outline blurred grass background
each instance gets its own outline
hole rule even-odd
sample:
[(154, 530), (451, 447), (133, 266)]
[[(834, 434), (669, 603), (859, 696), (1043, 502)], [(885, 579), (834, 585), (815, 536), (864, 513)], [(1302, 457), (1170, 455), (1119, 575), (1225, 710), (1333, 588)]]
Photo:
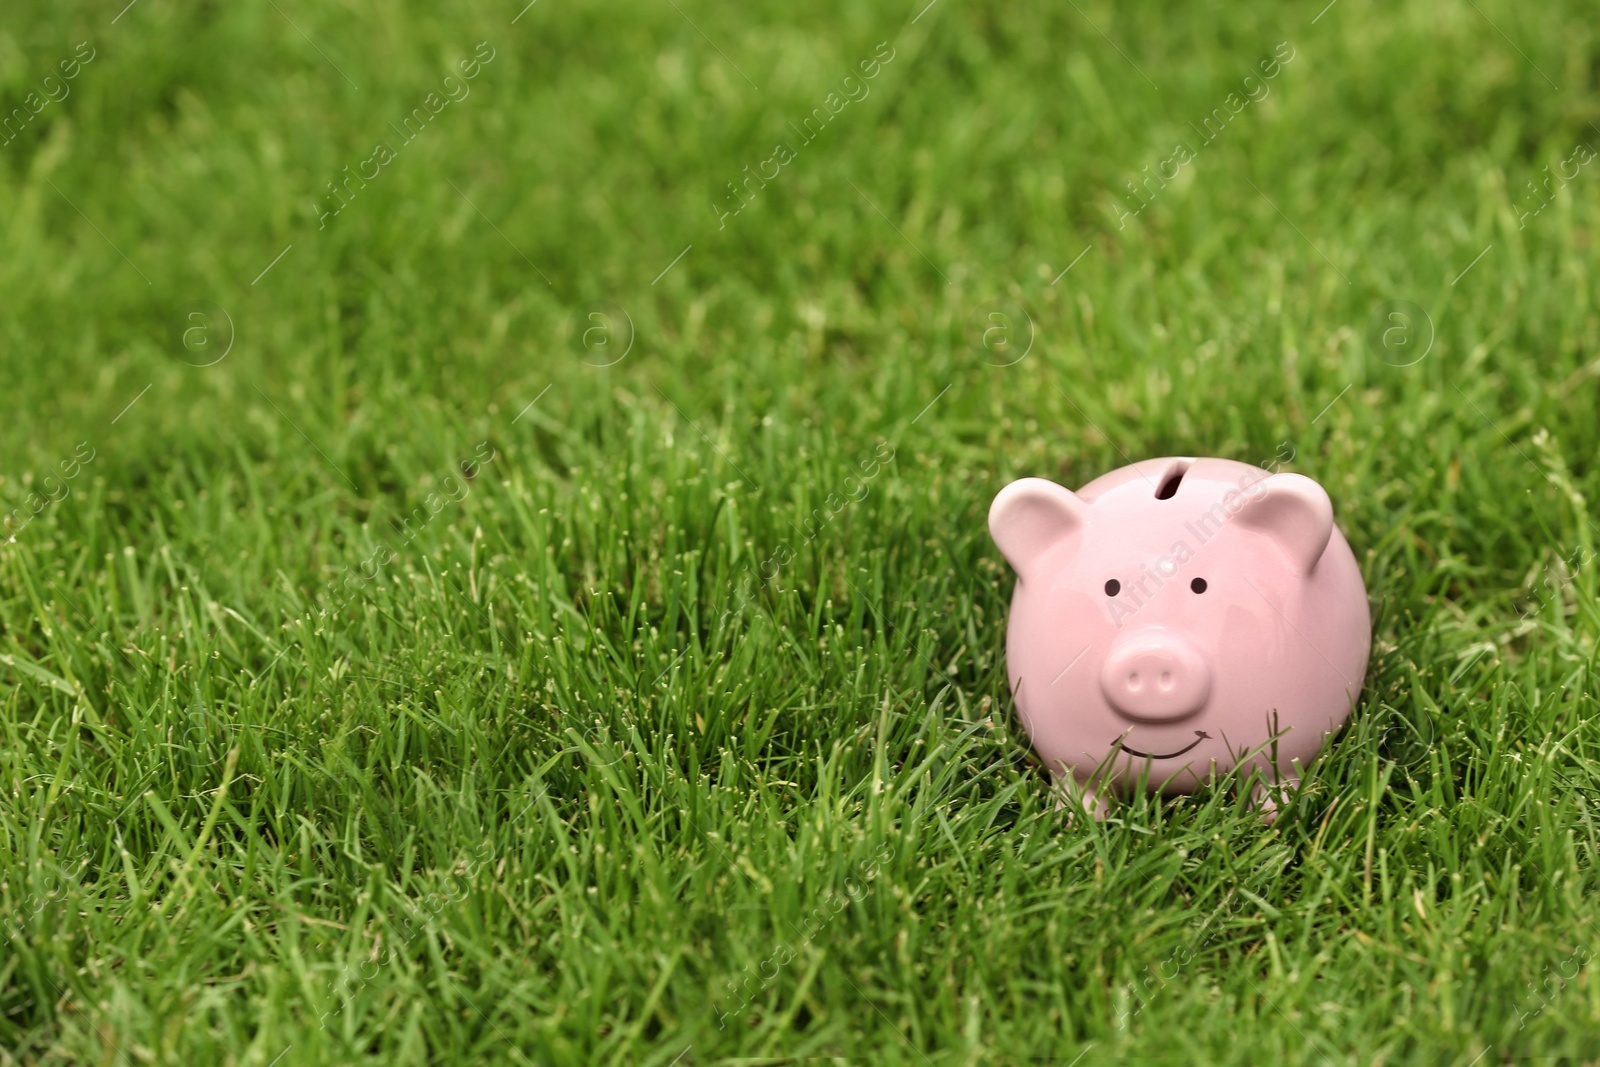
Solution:
[[(0, 1063), (527, 1063), (907, 1062), (1487, 1062), (1600, 1055), (1595, 798), (1600, 775), (1595, 699), (1596, 211), (1600, 172), (1561, 163), (1600, 141), (1596, 27), (1585, 6), (1484, 3), (819, 5), (216, 4), (12, 5), (0, 19), (0, 103), (20, 131), (0, 148), (0, 502), (28, 520), (0, 550)], [(1263, 828), (1226, 783), (1186, 801), (1135, 801), (1098, 827), (1063, 822), (1008, 710), (1001, 653), (1011, 581), (983, 526), (993, 492), (1021, 474), (1078, 485), (1133, 458), (1211, 453), (1301, 471), (1326, 485), (1368, 580), (1377, 632), (1367, 700), (1280, 822)], [(1295, 56), (1209, 145), (1193, 129), (1285, 41)], [(883, 44), (894, 57), (808, 146), (791, 130)], [(494, 56), (410, 144), (394, 131), (482, 42)], [(1126, 188), (1183, 142), (1196, 157), (1133, 219)], [(734, 218), (727, 191), (783, 140), (797, 156)], [(397, 154), (320, 229), (329, 189), (385, 141)], [(998, 300), (1011, 309), (1009, 347), (984, 346), (981, 315)], [(1422, 312), (1377, 346), (1394, 300)], [(94, 57), (45, 100), (82, 41)]]

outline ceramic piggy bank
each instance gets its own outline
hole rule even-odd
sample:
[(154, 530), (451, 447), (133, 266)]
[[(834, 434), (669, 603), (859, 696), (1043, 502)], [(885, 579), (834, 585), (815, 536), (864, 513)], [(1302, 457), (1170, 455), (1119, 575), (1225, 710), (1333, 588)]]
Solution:
[(1137, 785), (1167, 793), (1189, 792), (1212, 774), (1260, 770), (1260, 781), (1288, 785), (1348, 717), (1362, 688), (1372, 639), (1365, 587), (1353, 553), (1335, 525), (1329, 495), (1312, 479), (1216, 458), (1155, 458), (1098, 477), (1075, 493), (1052, 482), (1030, 477), (1009, 484), (997, 495), (989, 512), (990, 534), (1018, 576), (1007, 634), (1007, 665), (1013, 698), (1025, 730), (1058, 783), (1099, 818), (1105, 814), (1105, 794)]

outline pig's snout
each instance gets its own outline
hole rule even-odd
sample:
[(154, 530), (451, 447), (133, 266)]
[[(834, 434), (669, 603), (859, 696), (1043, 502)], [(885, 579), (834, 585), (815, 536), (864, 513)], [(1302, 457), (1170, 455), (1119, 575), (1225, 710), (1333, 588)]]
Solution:
[(1148, 631), (1124, 638), (1116, 644), (1105, 661), (1101, 673), (1101, 689), (1115, 712), (1128, 719), (1155, 722), (1174, 721), (1198, 712), (1209, 697), (1212, 681), (1210, 668), (1204, 657), (1182, 635), (1169, 631)]

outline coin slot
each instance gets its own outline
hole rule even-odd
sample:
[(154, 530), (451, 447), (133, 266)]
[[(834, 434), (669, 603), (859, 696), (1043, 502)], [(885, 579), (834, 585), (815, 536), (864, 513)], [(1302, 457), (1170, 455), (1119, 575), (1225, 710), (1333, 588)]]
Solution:
[(1172, 498), (1175, 494), (1183, 477), (1189, 468), (1190, 464), (1189, 460), (1179, 460), (1167, 472), (1156, 492), (1156, 499), (1165, 500)]

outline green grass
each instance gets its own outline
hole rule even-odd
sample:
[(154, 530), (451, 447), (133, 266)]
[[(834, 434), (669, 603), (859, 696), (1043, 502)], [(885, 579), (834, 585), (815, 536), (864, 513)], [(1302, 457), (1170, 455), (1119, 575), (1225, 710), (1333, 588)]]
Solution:
[[(6, 513), (57, 496), (0, 549), (0, 1064), (562, 1064), (1163, 1062), (1487, 1064), (1600, 1054), (1600, 710), (1596, 701), (1599, 288), (1600, 165), (1586, 164), (1529, 219), (1527, 185), (1600, 136), (1600, 33), (1576, 3), (1112, 4), (760, 5), (514, 3), (57, 5), (28, 0), (0, 15), (0, 100), (8, 114), (85, 40), (95, 58), (0, 151), (0, 497)], [(1306, 472), (1326, 485), (1367, 578), (1377, 632), (1363, 703), (1274, 827), (1262, 826), (1229, 780), (1183, 801), (1136, 800), (1090, 826), (1058, 814), (1007, 703), (1002, 649), (1012, 578), (985, 533), (987, 504), (1007, 479), (1037, 473), (1074, 486), (1134, 458), (1207, 453)], [(885, 41), (894, 57), (739, 215), (722, 220), (729, 191)], [(358, 168), (482, 41), (494, 58), (320, 230), (328, 182)], [(1295, 56), (1208, 146), (1193, 131), (1284, 40)], [(1118, 193), (1188, 140), (1195, 159), (1120, 227)], [(1428, 315), (1388, 351), (1367, 341), (1375, 309), (1405, 299)], [(972, 318), (991, 300), (1019, 307), (1012, 347), (984, 349)], [(215, 310), (183, 347), (175, 323), (199, 300)]]

